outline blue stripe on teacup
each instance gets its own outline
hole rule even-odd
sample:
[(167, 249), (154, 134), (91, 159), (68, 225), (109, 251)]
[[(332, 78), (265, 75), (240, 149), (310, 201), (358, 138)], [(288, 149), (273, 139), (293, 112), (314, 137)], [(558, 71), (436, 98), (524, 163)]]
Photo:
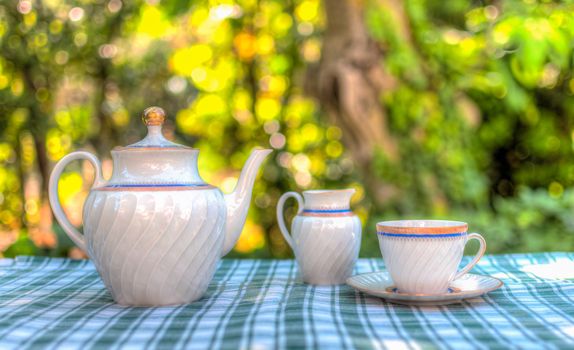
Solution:
[(457, 237), (462, 236), (467, 234), (467, 232), (454, 233), (442, 234), (400, 234), (394, 233), (380, 232), (376, 232), (379, 234), (383, 236), (394, 237), (399, 237), (420, 238), (435, 238), (440, 237), (438, 238), (451, 237)]
[(340, 209), (324, 210), (306, 209), (304, 209), (303, 212), (306, 213), (347, 213), (351, 212), (351, 210), (349, 209)]

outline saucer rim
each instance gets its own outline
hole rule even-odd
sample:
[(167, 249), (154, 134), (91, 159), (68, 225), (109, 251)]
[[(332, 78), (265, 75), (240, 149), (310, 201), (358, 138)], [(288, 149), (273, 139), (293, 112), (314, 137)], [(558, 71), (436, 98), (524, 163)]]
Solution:
[(463, 291), (456, 293), (447, 293), (449, 292), (435, 294), (413, 293), (397, 293), (389, 292), (385, 289), (369, 289), (358, 286), (353, 283), (353, 279), (357, 277), (364, 276), (385, 274), (391, 282), (392, 280), (388, 271), (377, 271), (373, 272), (363, 273), (351, 276), (346, 280), (346, 284), (355, 289), (367, 294), (376, 296), (385, 299), (403, 301), (442, 301), (446, 299), (455, 300), (460, 300), (468, 298), (480, 296), (500, 288), (504, 285), (504, 282), (498, 278), (488, 275), (468, 273), (449, 283), (449, 287), (454, 282), (463, 278), (468, 275), (481, 277), (497, 281), (496, 285), (488, 288)]

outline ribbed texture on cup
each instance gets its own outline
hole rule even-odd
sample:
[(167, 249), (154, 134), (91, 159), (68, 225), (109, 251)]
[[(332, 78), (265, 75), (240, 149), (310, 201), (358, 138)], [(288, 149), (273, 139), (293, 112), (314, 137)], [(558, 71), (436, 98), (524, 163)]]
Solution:
[(467, 235), (456, 237), (436, 237), (432, 238), (424, 237), (419, 238), (413, 237), (393, 237), (378, 235), (379, 242), (385, 265), (398, 289), (402, 292), (411, 293), (442, 293), (446, 291), (449, 283), (454, 277), (461, 261), (465, 244), (467, 239)]

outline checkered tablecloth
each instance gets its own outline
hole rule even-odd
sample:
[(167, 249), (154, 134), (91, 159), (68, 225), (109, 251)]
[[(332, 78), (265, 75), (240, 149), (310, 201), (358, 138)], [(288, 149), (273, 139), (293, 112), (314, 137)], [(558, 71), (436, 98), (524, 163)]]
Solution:
[[(413, 348), (574, 348), (574, 253), (548, 253), (544, 254), (489, 256), (484, 258), (472, 272), (496, 276), (504, 281), (505, 286), (483, 297), (467, 300), (463, 304), (437, 307), (413, 307), (394, 305), (355, 291), (348, 286), (322, 287), (306, 285), (298, 280), (296, 264), (289, 260), (222, 260), (204, 298), (192, 304), (179, 307), (149, 308), (130, 308), (116, 305), (106, 291), (91, 262), (27, 257), (0, 260), (0, 349), (51, 348), (196, 348), (200, 349), (231, 348), (263, 349), (270, 348)], [(382, 259), (362, 259), (357, 264), (356, 273), (376, 271), (383, 268)]]

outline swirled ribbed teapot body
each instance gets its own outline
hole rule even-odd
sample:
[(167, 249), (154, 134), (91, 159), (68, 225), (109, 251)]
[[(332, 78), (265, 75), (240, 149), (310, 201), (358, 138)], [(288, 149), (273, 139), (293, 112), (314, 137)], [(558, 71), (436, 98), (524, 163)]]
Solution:
[[(204, 182), (201, 178), (197, 168), (198, 150), (172, 143), (164, 139), (160, 129), (164, 119), (163, 111), (155, 106), (146, 111), (147, 137), (131, 146), (117, 148), (112, 151), (114, 168), (111, 178), (107, 181), (102, 178), (99, 160), (89, 152), (74, 152), (61, 159), (53, 171), (50, 181), (50, 201), (56, 218), (70, 238), (81, 248), (85, 250), (94, 263), (106, 287), (116, 302), (126, 305), (149, 306), (172, 305), (188, 303), (199, 299), (205, 292), (221, 257), (231, 250), (240, 234), (247, 214), (253, 185), (258, 169), (270, 150), (254, 150), (244, 166), (235, 190), (229, 194), (224, 194), (217, 188)], [(96, 170), (96, 179), (84, 205), (83, 218), (84, 234), (79, 233), (68, 221), (59, 203), (57, 191), (59, 177), (67, 163), (77, 159), (85, 159), (91, 162)]]

